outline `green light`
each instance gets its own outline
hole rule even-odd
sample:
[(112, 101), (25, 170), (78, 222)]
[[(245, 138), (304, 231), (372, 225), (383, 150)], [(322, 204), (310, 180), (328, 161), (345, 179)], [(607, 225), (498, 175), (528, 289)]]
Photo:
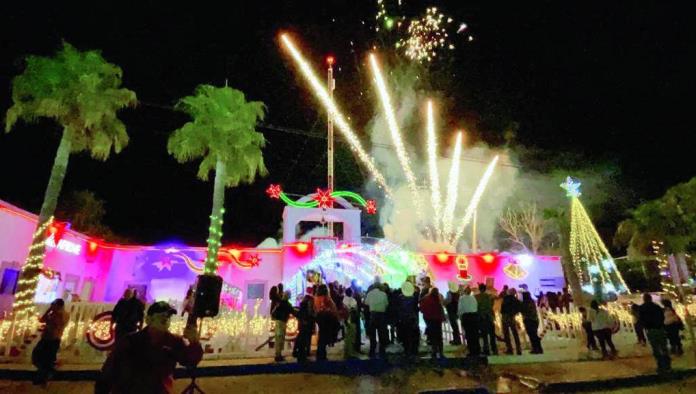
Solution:
[(338, 197), (347, 197), (352, 199), (356, 201), (359, 205), (364, 206), (368, 205), (367, 204), (366, 200), (361, 196), (358, 194), (354, 192), (348, 191), (336, 191), (331, 193), (331, 196), (335, 198)]
[(283, 192), (281, 192), (280, 195), (281, 200), (286, 203), (286, 204), (294, 207), (303, 208), (313, 208), (318, 206), (318, 202), (313, 200), (308, 202), (302, 202), (304, 203), (297, 202), (291, 199)]
[(391, 30), (392, 29), (394, 25), (394, 21), (393, 19), (389, 17), (385, 17), (384, 24), (385, 28), (389, 30)]

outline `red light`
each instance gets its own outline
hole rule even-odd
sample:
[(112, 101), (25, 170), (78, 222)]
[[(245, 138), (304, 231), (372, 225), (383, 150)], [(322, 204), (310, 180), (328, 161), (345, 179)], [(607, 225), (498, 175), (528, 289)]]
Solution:
[(275, 184), (271, 184), (266, 190), (266, 192), (269, 196), (270, 197), (274, 199), (279, 199), (282, 191), (280, 185)]
[(304, 242), (300, 242), (295, 245), (295, 249), (300, 253), (305, 253), (309, 249), (309, 245), (308, 244)]
[(330, 190), (322, 190), (318, 188), (316, 194), (314, 195), (313, 200), (317, 201), (319, 208), (332, 208), (335, 200), (331, 195), (332, 191)]
[(492, 254), (488, 253), (481, 256), (484, 262), (489, 264), (493, 262), (495, 260), (495, 256)]
[(91, 253), (97, 252), (96, 251), (99, 245), (98, 242), (94, 241), (89, 241), (88, 244), (88, 251)]
[(439, 262), (443, 264), (448, 262), (449, 258), (449, 254), (445, 252), (440, 252), (435, 255), (438, 261)]
[(333, 65), (335, 60), (333, 56), (327, 56), (326, 61), (329, 66), (332, 66)]
[(376, 202), (375, 200), (367, 200), (366, 208), (366, 212), (369, 214), (376, 214), (377, 211)]

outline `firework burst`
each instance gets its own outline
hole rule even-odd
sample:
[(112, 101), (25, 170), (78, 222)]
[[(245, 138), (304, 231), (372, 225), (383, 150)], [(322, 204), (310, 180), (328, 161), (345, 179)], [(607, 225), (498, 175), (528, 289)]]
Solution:
[(446, 16), (438, 11), (436, 7), (427, 8), (425, 15), (418, 19), (408, 21), (407, 36), (399, 40), (396, 45), (397, 50), (402, 50), (405, 55), (412, 60), (420, 62), (429, 62), (436, 58), (439, 52), (443, 49), (455, 49), (449, 38), (447, 31), (447, 26), (453, 22), (452, 18)]

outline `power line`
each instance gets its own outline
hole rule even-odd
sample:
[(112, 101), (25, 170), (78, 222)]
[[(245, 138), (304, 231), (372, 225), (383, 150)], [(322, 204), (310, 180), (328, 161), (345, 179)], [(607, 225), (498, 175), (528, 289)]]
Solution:
[[(300, 129), (292, 128), (283, 126), (279, 126), (267, 123), (259, 123), (256, 128), (264, 130), (282, 133), (316, 139), (327, 140), (327, 135), (324, 133), (316, 133), (310, 132)], [(160, 109), (175, 111), (174, 107), (153, 103), (140, 101), (139, 104)], [(395, 151), (395, 147), (392, 144), (372, 142), (371, 146), (391, 151)], [(471, 157), (462, 156), (460, 161), (469, 162), (473, 162), (483, 164), (488, 164), (488, 160)], [(507, 162), (497, 164), (502, 167), (521, 168), (520, 166)], [(337, 141), (343, 144), (347, 144), (348, 143), (339, 138)], [(412, 154), (414, 152), (408, 152)]]

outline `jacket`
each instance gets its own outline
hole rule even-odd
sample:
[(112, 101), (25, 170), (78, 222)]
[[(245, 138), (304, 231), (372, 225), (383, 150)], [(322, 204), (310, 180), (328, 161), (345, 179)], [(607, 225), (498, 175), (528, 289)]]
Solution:
[(125, 393), (132, 394), (158, 394), (171, 393), (173, 384), (173, 373), (177, 363), (186, 366), (194, 366), (201, 360), (203, 353), (200, 343), (189, 343), (183, 338), (168, 332), (155, 331), (147, 327), (141, 331), (129, 335), (117, 343), (116, 348), (108, 357), (102, 370), (103, 378), (110, 388), (110, 393), (117, 394)]
[(514, 296), (508, 294), (503, 297), (501, 308), (501, 314), (506, 315), (515, 315), (520, 312), (520, 308), (521, 304), (519, 300)]
[(645, 302), (640, 306), (639, 313), (639, 320), (645, 329), (660, 329), (664, 328), (664, 312), (662, 308), (653, 302)]
[(440, 298), (429, 294), (420, 301), (420, 309), (423, 314), (424, 320), (429, 320), (441, 322), (445, 321), (444, 309), (441, 302)]
[(272, 319), (284, 322), (288, 321), (290, 314), (295, 314), (294, 310), (289, 301), (284, 299), (279, 301), (274, 309), (271, 314)]
[(480, 293), (475, 296), (477, 303), (478, 311), (479, 315), (487, 316), (493, 318), (493, 298), (490, 294), (486, 293)]
[(537, 310), (536, 306), (533, 300), (528, 301), (523, 301), (521, 304), (521, 312), (524, 320), (534, 321), (538, 321), (538, 317)]

